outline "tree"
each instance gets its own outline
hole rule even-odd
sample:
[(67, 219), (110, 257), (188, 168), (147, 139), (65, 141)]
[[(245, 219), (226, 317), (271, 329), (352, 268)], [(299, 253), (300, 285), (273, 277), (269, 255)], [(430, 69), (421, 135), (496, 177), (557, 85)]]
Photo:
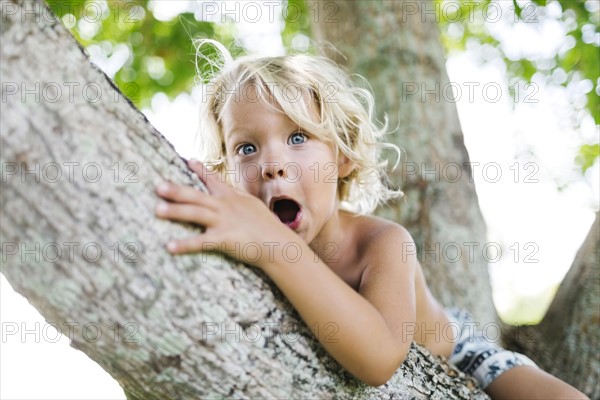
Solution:
[(369, 398), (380, 397), (441, 398), (486, 398), (473, 381), (414, 345), (405, 363), (386, 386), (369, 388), (346, 373), (325, 353), (285, 299), (265, 276), (255, 269), (238, 265), (218, 256), (199, 255), (172, 257), (164, 250), (163, 238), (188, 234), (197, 229), (154, 219), (154, 185), (164, 179), (203, 187), (174, 150), (122, 96), (107, 77), (91, 65), (69, 33), (41, 2), (27, 1), (14, 3), (4, 0), (0, 3), (2, 14), (2, 95), (4, 99), (1, 142), (2, 187), (1, 198), (2, 272), (14, 288), (23, 295), (80, 350), (97, 362), (122, 385), (129, 399), (189, 398), (213, 396), (256, 397), (312, 397)]
[[(439, 41), (435, 17), (422, 21), (422, 13), (427, 2), (327, 2), (322, 4), (336, 5), (336, 24), (324, 18), (318, 19), (315, 37), (332, 43), (344, 57), (332, 55), (337, 62), (347, 66), (348, 70), (363, 75), (373, 88), (378, 110), (388, 110), (390, 125), (399, 129), (390, 139), (406, 151), (406, 157), (393, 177), (396, 185), (406, 193), (406, 201), (393, 207), (382, 208), (379, 214), (402, 223), (411, 233), (417, 244), (429, 285), (436, 297), (444, 304), (468, 308), (482, 323), (496, 321), (486, 263), (480, 250), (471, 255), (465, 243), (482, 246), (481, 238), (486, 238), (485, 227), (479, 209), (468, 154), (464, 144), (455, 105), (448, 101), (434, 101), (424, 104), (423, 91), (440, 91), (449, 80), (445, 72), (444, 53)], [(441, 248), (449, 243), (459, 243), (458, 263), (440, 263)], [(451, 176), (459, 178), (452, 181), (442, 178), (440, 171), (452, 167)], [(429, 251), (435, 257), (422, 257)]]
[[(120, 381), (130, 398), (180, 397), (212, 393), (233, 396), (331, 396), (334, 390), (339, 397), (359, 396), (366, 397), (408, 392), (417, 398), (484, 397), (454, 371), (430, 358), (415, 345), (409, 358), (388, 386), (378, 390), (365, 388), (343, 372), (321, 350), (278, 291), (263, 275), (251, 268), (233, 265), (223, 258), (203, 256), (170, 257), (161, 249), (163, 237), (186, 234), (191, 228), (153, 219), (153, 185), (164, 178), (201, 186), (187, 171), (181, 159), (139, 114), (135, 113), (100, 73), (83, 67), (87, 62), (61, 25), (38, 3), (22, 2), (26, 10), (35, 10), (37, 14), (26, 13), (12, 2), (2, 1), (2, 87), (4, 115), (11, 116), (2, 120), (2, 270), (13, 286), (33, 303), (49, 321), (57, 322), (63, 333), (73, 337), (73, 346), (87, 353)], [(417, 213), (429, 218), (432, 232), (416, 234), (422, 243), (445, 242), (435, 231), (435, 221), (427, 210)], [(440, 188), (427, 184), (423, 191), (433, 190), (432, 204), (428, 209), (445, 216), (448, 211), (437, 198)], [(470, 198), (475, 192), (465, 183), (443, 188)], [(245, 340), (235, 343), (219, 340), (227, 329)], [(431, 44), (433, 65), (441, 65), (433, 36), (423, 43)], [(89, 322), (105, 333), (98, 341), (90, 340)], [(445, 143), (463, 152), (459, 133)], [(39, 105), (25, 90), (38, 84)], [(489, 306), (473, 307), (481, 319), (491, 312)], [(413, 50), (398, 53), (410, 61), (417, 53)], [(477, 221), (477, 209), (463, 211)], [(414, 20), (412, 27), (421, 34), (426, 33)], [(455, 120), (450, 108), (445, 109), (450, 121)], [(70, 321), (83, 321), (79, 326), (65, 325)], [(456, 282), (454, 291), (461, 292), (462, 282)], [(445, 297), (456, 301), (457, 293)], [(406, 220), (406, 210), (397, 213)], [(58, 251), (68, 253), (57, 259)], [(431, 72), (430, 80), (440, 79)], [(406, 62), (417, 70), (417, 63)]]
[(537, 325), (523, 325), (509, 328), (505, 336), (511, 347), (535, 358), (539, 365), (547, 371), (579, 388), (592, 399), (600, 398), (600, 362), (597, 352), (600, 341), (598, 322), (600, 305), (600, 219), (598, 214), (567, 275), (564, 279), (549, 309), (541, 322)]
[[(319, 18), (315, 37), (332, 43), (339, 53), (333, 55), (337, 61), (365, 77), (373, 88), (379, 109), (399, 111), (389, 112), (390, 126), (398, 126), (398, 134), (392, 138), (407, 151), (407, 166), (420, 165), (426, 171), (401, 168), (395, 182), (400, 182), (408, 201), (391, 210), (387, 208), (379, 211), (382, 215), (400, 222), (408, 228), (421, 246), (431, 249), (450, 243), (480, 243), (478, 238), (485, 237), (485, 228), (480, 216), (475, 190), (470, 180), (469, 157), (464, 145), (454, 103), (450, 101), (424, 101), (423, 91), (428, 90), (443, 98), (441, 91), (448, 83), (441, 46), (432, 5), (427, 1), (409, 2), (326, 1), (322, 3), (334, 8), (336, 23)], [(557, 296), (540, 325), (514, 328), (504, 327), (504, 339), (511, 348), (526, 353), (542, 367), (582, 390), (594, 399), (599, 396), (600, 360), (596, 351), (600, 338), (598, 281), (600, 277), (598, 226), (597, 218)], [(487, 279), (485, 259), (440, 266), (430, 260), (423, 265), (434, 293), (447, 304), (458, 304), (474, 310), (480, 321), (485, 321), (493, 311)], [(451, 165), (463, 165), (463, 179), (439, 179), (441, 175), (423, 173), (442, 169)], [(567, 310), (571, 310), (569, 324), (561, 317)], [(460, 261), (472, 261), (465, 250)], [(560, 353), (566, 362), (557, 362), (555, 353)]]
[[(109, 70), (109, 75), (126, 96), (140, 108), (149, 106), (152, 96), (159, 91), (173, 97), (193, 86), (196, 73), (191, 57), (192, 49), (190, 38), (200, 36), (212, 37), (229, 46), (234, 53), (242, 51), (235, 44), (230, 30), (208, 21), (197, 21), (192, 13), (186, 12), (179, 14), (178, 18), (168, 21), (162, 21), (155, 17), (148, 0), (119, 2), (101, 2), (82, 0), (63, 1), (59, 0), (50, 0), (46, 2), (53, 11), (68, 27), (79, 43), (85, 47), (97, 61), (106, 63), (107, 59), (118, 59), (117, 65)], [(188, 46), (180, 45), (189, 42)]]
[[(562, 86), (570, 90), (564, 95), (571, 97), (571, 108), (564, 114), (576, 128), (588, 114), (598, 125), (599, 117), (598, 55), (600, 19), (596, 0), (571, 1), (567, 0), (496, 1), (434, 0), (422, 16), (434, 14), (441, 29), (443, 45), (447, 51), (464, 51), (467, 45), (476, 45), (483, 50), (482, 61), (492, 58), (501, 60), (506, 66), (506, 76), (510, 80), (508, 88), (516, 98), (531, 94), (527, 87), (536, 92), (534, 79), (550, 86)], [(49, 0), (48, 4), (65, 23), (80, 43), (89, 49), (96, 61), (104, 63), (109, 59), (121, 60), (109, 69), (108, 74), (135, 104), (142, 107), (147, 106), (155, 93), (161, 92), (173, 97), (188, 89), (194, 80), (195, 72), (189, 56), (180, 44), (197, 35), (214, 38), (229, 46), (235, 54), (245, 51), (234, 38), (234, 24), (229, 15), (225, 20), (218, 12), (219, 8), (214, 2), (199, 3), (175, 13), (178, 18), (158, 18), (155, 14), (157, 3), (144, 0), (121, 2), (97, 2), (90, 0)], [(569, 41), (552, 55), (516, 54), (507, 51), (497, 32), (489, 27), (498, 23), (505, 26), (554, 24), (560, 25)], [(299, 48), (294, 42), (300, 35), (310, 36), (311, 18), (320, 16), (325, 19), (335, 11), (330, 4), (320, 10), (302, 0), (288, 0), (282, 39), (287, 49)], [(599, 158), (600, 146), (596, 141), (582, 144), (576, 159), (583, 173)], [(402, 6), (408, 15), (415, 12), (417, 2)], [(243, 15), (247, 5), (242, 5), (234, 15)], [(583, 86), (586, 100), (582, 103), (579, 93)], [(221, 23), (215, 22), (215, 16), (221, 17)], [(249, 7), (256, 12), (256, 5)]]

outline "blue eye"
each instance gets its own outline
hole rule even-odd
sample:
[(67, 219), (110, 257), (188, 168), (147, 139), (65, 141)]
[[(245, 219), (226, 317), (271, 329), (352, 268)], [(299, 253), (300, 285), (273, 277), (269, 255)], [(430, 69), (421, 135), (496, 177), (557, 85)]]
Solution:
[(244, 144), (240, 146), (239, 146), (236, 153), (244, 155), (248, 155), (256, 151), (256, 149), (254, 145), (250, 144)]
[(294, 144), (292, 145), (301, 144), (307, 141), (307, 137), (304, 133), (300, 132), (294, 132), (290, 137), (288, 141), (289, 144)]

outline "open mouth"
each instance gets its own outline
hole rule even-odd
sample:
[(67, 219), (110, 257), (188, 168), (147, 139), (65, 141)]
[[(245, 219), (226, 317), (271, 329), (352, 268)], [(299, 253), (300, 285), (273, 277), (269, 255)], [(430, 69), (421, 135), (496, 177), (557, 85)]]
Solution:
[(301, 209), (299, 204), (295, 201), (291, 199), (280, 199), (274, 201), (272, 206), (272, 210), (283, 223), (293, 229), (295, 229), (299, 224), (300, 217), (300, 213)]

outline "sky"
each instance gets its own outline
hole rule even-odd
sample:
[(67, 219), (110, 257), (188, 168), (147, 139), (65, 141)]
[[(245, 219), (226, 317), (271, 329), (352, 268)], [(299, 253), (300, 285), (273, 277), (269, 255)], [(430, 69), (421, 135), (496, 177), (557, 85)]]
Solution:
[[(479, 90), (471, 101), (464, 91), (458, 98), (457, 106), (466, 144), (472, 161), (480, 163), (481, 169), (475, 169), (474, 179), (482, 213), (488, 228), (488, 242), (501, 243), (504, 250), (503, 258), (489, 264), (494, 300), (500, 313), (508, 311), (520, 299), (538, 296), (559, 283), (568, 269), (594, 218), (593, 210), (598, 209), (600, 176), (597, 162), (584, 178), (574, 173), (573, 158), (581, 141), (599, 136), (597, 128), (589, 120), (576, 132), (564, 125), (564, 114), (566, 93), (545, 87), (539, 82), (537, 93), (529, 92), (531, 101), (519, 100), (515, 106), (507, 91), (499, 93), (497, 101), (485, 101), (483, 93)], [(0, 317), (2, 321), (2, 335), (0, 365), (0, 399), (125, 399), (121, 388), (108, 374), (81, 352), (71, 349), (67, 337), (62, 337), (19, 295), (13, 292), (3, 275), (0, 279)], [(200, 95), (196, 90), (192, 95), (184, 94), (172, 102), (159, 94), (153, 101), (151, 109), (143, 110), (150, 120), (175, 146), (185, 158), (197, 126), (197, 112)], [(480, 86), (505, 82), (503, 67), (496, 63), (480, 65), (474, 51), (448, 57), (447, 66), (450, 81), (466, 91), (468, 85), (478, 81)], [(552, 52), (565, 38), (559, 26), (530, 27), (521, 25), (517, 30), (508, 30), (498, 24), (497, 28), (510, 52)], [(249, 50), (275, 56), (283, 52), (278, 25), (240, 19), (238, 24), (239, 36)], [(155, 2), (155, 11), (167, 19), (189, 5), (186, 1), (176, 2)], [(503, 175), (498, 179), (485, 167), (499, 165)], [(561, 192), (556, 187), (563, 182), (571, 182)], [(537, 156), (533, 161), (525, 155), (532, 153)], [(546, 303), (550, 299), (537, 299)]]

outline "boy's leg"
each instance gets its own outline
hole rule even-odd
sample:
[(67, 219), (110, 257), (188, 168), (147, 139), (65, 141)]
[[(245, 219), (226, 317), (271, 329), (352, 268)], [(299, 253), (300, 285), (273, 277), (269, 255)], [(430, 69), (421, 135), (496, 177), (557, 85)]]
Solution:
[(504, 372), (500, 375), (487, 386), (485, 390), (492, 399), (525, 399), (554, 400), (589, 399), (583, 393), (557, 378), (536, 367), (525, 365), (521, 365), (510, 369)]
[(475, 329), (472, 318), (468, 312), (458, 309), (446, 309), (447, 315), (454, 324), (461, 327), (457, 336), (453, 352), (448, 361), (462, 371), (474, 377), (485, 391), (494, 399), (556, 399), (588, 399), (584, 394), (566, 383), (538, 368), (532, 360), (521, 354), (506, 350), (489, 340), (483, 332)]

